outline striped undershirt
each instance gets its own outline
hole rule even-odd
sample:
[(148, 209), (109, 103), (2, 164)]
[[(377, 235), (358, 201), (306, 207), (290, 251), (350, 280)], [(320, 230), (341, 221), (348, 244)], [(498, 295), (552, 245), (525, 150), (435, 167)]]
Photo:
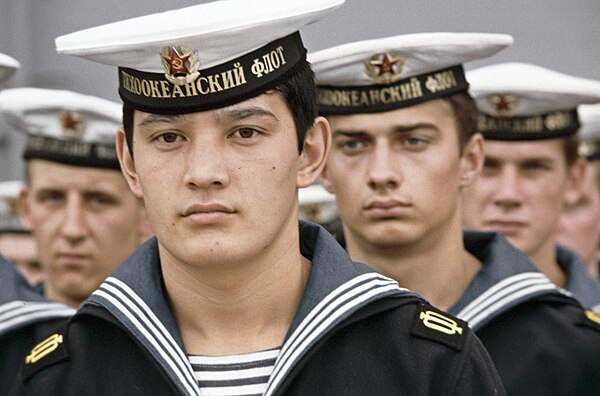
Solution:
[(277, 357), (280, 352), (280, 348), (257, 352), (237, 355), (221, 356), (204, 356), (192, 355), (188, 356), (203, 396), (255, 396), (261, 396), (265, 391)]

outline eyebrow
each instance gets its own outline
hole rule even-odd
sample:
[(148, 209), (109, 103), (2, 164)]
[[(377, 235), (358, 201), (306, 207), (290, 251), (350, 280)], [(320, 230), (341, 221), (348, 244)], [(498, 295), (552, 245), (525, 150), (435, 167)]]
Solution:
[(275, 121), (279, 121), (276, 115), (270, 111), (262, 107), (254, 106), (245, 107), (228, 109), (223, 109), (217, 112), (216, 116), (218, 119), (230, 121), (238, 121), (253, 117), (268, 117), (274, 119)]
[[(402, 125), (397, 125), (392, 128), (393, 133), (406, 133), (411, 132), (415, 130), (422, 129), (426, 129), (431, 130), (437, 133), (441, 130), (433, 123), (416, 123), (418, 124)], [(334, 130), (332, 134), (333, 138), (340, 136), (357, 137), (368, 136), (369, 132), (365, 130), (348, 130), (341, 129), (337, 130)]]
[(171, 123), (176, 122), (183, 121), (187, 118), (187, 114), (175, 115), (149, 114), (146, 118), (137, 124), (137, 127), (145, 127), (157, 124)]

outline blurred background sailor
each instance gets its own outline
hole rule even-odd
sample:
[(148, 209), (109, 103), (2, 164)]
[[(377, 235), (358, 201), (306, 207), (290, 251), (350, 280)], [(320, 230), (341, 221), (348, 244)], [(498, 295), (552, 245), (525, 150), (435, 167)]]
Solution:
[(21, 218), (24, 225), (31, 229), (37, 244), (41, 265), (48, 279), (44, 285), (44, 294), (47, 298), (76, 307), (88, 297), (122, 260), (126, 258), (150, 233), (142, 202), (133, 195), (121, 173), (114, 145), (116, 134), (121, 125), (121, 106), (107, 100), (67, 91), (26, 88), (17, 88), (0, 91), (0, 114), (8, 126), (28, 136), (23, 154), (26, 164), (26, 182), (20, 197)]
[(474, 184), (463, 191), (464, 207), (463, 225), (468, 229), (500, 232), (519, 249), (555, 284), (573, 293), (585, 307), (600, 309), (600, 282), (588, 275), (584, 263), (571, 250), (555, 245), (558, 221), (564, 205), (573, 205), (580, 197), (584, 171), (584, 162), (578, 155), (578, 105), (600, 103), (600, 82), (569, 75), (535, 65), (520, 63), (505, 63), (484, 67), (466, 74), (471, 84), (470, 91), (477, 103), (480, 113), (479, 127), (485, 138), (485, 160), (482, 175)]
[(22, 185), (22, 181), (9, 181), (0, 183), (0, 253), (17, 268), (26, 279), (31, 286), (38, 286), (45, 278), (38, 259), (36, 243), (30, 231), (22, 225), (19, 215), (19, 195)]
[(559, 221), (557, 241), (573, 250), (583, 259), (589, 273), (596, 278), (600, 277), (599, 271), (600, 259), (600, 105), (583, 105), (578, 108), (581, 126), (579, 150), (579, 156), (585, 159), (581, 195), (574, 203), (565, 205)]
[(334, 195), (329, 192), (319, 183), (316, 183), (306, 188), (299, 189), (298, 193), (299, 201), (299, 219), (309, 221), (322, 225), (326, 229), (343, 245), (343, 232), (341, 219), (340, 219)]

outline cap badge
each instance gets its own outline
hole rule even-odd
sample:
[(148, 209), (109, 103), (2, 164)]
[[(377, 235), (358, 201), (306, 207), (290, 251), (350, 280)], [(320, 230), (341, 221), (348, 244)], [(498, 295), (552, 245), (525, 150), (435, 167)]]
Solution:
[(192, 82), (196, 80), (200, 74), (198, 71), (199, 67), (199, 61), (197, 51), (193, 51), (189, 48), (185, 46), (180, 45), (178, 46), (164, 47), (161, 53), (161, 59), (165, 73), (166, 79), (173, 84), (181, 86)]
[(492, 95), (488, 97), (488, 101), (491, 109), (494, 115), (501, 116), (513, 116), (518, 113), (519, 97), (510, 93), (505, 95)]
[(385, 52), (387, 53), (373, 55), (370, 60), (366, 64), (366, 70), (368, 75), (375, 84), (390, 84), (400, 79), (403, 65), (403, 61), (397, 53), (393, 52)]
[(60, 114), (60, 119), (63, 135), (68, 138), (73, 139), (80, 139), (84, 135), (86, 126), (86, 121), (84, 116), (76, 112), (66, 111), (62, 111)]

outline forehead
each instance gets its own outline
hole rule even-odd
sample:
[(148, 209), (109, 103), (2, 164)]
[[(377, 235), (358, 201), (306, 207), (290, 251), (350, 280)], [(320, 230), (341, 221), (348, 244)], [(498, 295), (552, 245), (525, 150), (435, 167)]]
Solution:
[(120, 171), (116, 170), (74, 166), (43, 160), (33, 159), (28, 161), (27, 168), (29, 185), (33, 188), (54, 188), (58, 189), (67, 188), (77, 188), (83, 190), (95, 190), (105, 188), (124, 190), (128, 190), (127, 183)]
[(565, 162), (564, 141), (561, 139), (545, 139), (547, 140), (524, 141), (506, 141), (486, 140), (484, 144), (486, 157), (499, 160), (512, 161), (521, 161), (535, 159), (540, 159)]
[(420, 124), (434, 126), (441, 130), (445, 130), (449, 128), (455, 132), (455, 117), (451, 105), (446, 101), (441, 99), (437, 99), (415, 105), (384, 112), (343, 115), (333, 115), (327, 117), (331, 125), (334, 132), (339, 129), (348, 130), (355, 130), (359, 129), (364, 132), (374, 132), (378, 130), (385, 130), (394, 129), (399, 127), (412, 126)]

